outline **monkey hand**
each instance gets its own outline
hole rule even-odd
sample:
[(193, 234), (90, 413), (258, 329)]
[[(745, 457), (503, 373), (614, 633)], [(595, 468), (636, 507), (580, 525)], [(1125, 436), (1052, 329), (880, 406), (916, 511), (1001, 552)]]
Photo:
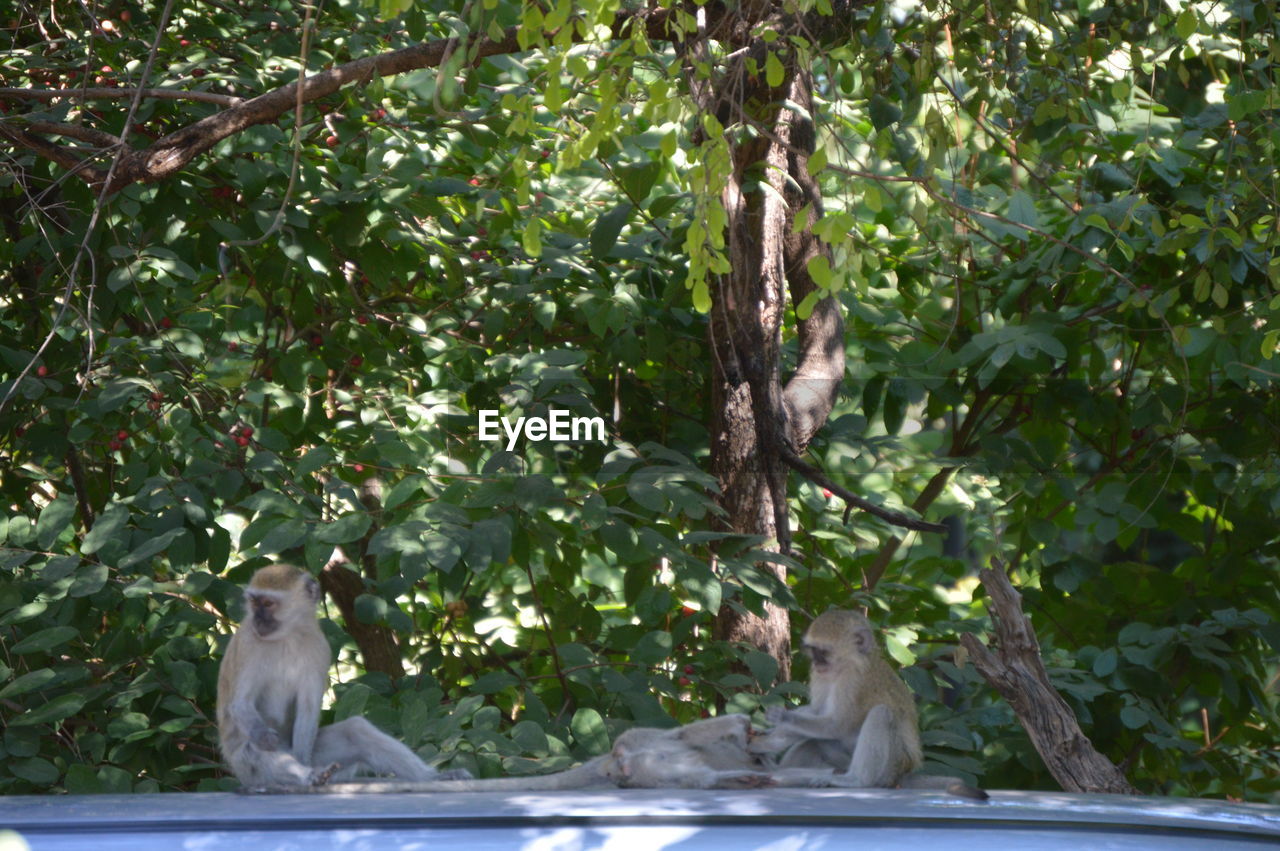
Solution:
[(469, 771), (463, 768), (456, 768), (440, 771), (435, 779), (444, 780), (468, 780), (473, 778)]
[(789, 712), (786, 707), (779, 705), (771, 705), (765, 708), (765, 720), (772, 725), (776, 725), (785, 720)]
[(253, 730), (250, 739), (253, 746), (262, 751), (279, 751), (282, 743), (278, 733), (275, 729), (264, 724), (259, 724)]
[(766, 754), (777, 753), (784, 750), (792, 744), (793, 738), (775, 729), (754, 735), (750, 740), (747, 746), (748, 753), (755, 754)]

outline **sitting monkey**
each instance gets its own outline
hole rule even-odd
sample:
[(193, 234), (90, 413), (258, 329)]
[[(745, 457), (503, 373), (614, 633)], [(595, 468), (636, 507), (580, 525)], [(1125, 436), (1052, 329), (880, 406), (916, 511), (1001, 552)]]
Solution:
[(923, 760), (915, 702), (909, 688), (891, 668), (877, 646), (872, 627), (863, 615), (845, 610), (830, 610), (813, 621), (803, 639), (802, 648), (811, 657), (810, 703), (797, 709), (770, 708), (766, 716), (775, 726), (751, 740), (748, 750), (754, 754), (771, 756), (777, 760), (777, 780), (789, 774), (797, 780), (807, 775), (798, 769), (836, 771), (832, 785), (855, 787), (891, 787), (941, 789), (967, 797), (985, 799), (987, 795), (955, 778), (914, 774)]
[(320, 729), (319, 716), (331, 661), (330, 650), (316, 619), (316, 607), (321, 595), (319, 584), (309, 573), (287, 565), (277, 564), (258, 569), (245, 592), (247, 615), (228, 645), (219, 669), (217, 719), (222, 752), (234, 775), (246, 786), (308, 786), (325, 784), (331, 776), (349, 777), (361, 770), (423, 782), (441, 775), (404, 745), (361, 718), (350, 718)]

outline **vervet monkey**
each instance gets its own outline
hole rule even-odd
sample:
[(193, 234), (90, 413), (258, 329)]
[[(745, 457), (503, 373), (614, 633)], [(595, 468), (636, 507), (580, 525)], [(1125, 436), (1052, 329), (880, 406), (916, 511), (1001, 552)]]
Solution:
[[(726, 715), (671, 729), (633, 728), (619, 734), (609, 752), (566, 771), (541, 776), (458, 780), (443, 779), (424, 782), (337, 783), (311, 790), (318, 793), (538, 791), (622, 786), (632, 788), (750, 788), (774, 784), (771, 775), (760, 770), (761, 760), (747, 752), (747, 743), (751, 734), (750, 720), (745, 715)], [(795, 783), (791, 785), (834, 785), (820, 782)], [(297, 791), (285, 788), (278, 791)]]
[[(858, 787), (893, 787), (943, 789), (962, 796), (986, 799), (986, 794), (954, 778), (912, 774), (923, 762), (916, 707), (911, 691), (888, 663), (879, 649), (871, 625), (860, 613), (832, 609), (815, 619), (804, 636), (802, 648), (811, 658), (810, 703), (797, 709), (769, 708), (765, 717), (776, 726), (752, 739), (747, 750), (760, 755), (782, 754), (777, 759), (778, 779), (796, 769), (828, 769), (838, 772), (830, 785)], [(794, 772), (797, 782), (802, 782), (805, 772)]]
[(325, 784), (331, 777), (347, 778), (362, 770), (413, 781), (430, 780), (440, 775), (403, 744), (380, 731), (363, 718), (350, 718), (320, 729), (318, 720), (331, 662), (330, 649), (317, 621), (316, 607), (322, 593), (316, 579), (304, 571), (281, 563), (258, 569), (245, 591), (246, 617), (230, 640), (219, 670), (217, 719), (223, 755), (233, 773), (246, 786), (308, 786)]
[(747, 751), (752, 727), (745, 715), (732, 714), (695, 722), (675, 729), (633, 728), (618, 735), (602, 772), (619, 786), (655, 788), (750, 788), (773, 785), (774, 781), (762, 768), (762, 762)]

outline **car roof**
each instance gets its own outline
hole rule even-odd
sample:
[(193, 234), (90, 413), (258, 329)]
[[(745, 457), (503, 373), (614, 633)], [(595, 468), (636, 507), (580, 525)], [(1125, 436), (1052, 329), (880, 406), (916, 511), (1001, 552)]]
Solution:
[(299, 848), (432, 847), (484, 849), (699, 848), (936, 847), (1003, 851), (1000, 847), (1079, 850), (1092, 848), (1229, 849), (1280, 845), (1280, 807), (1197, 799), (995, 791), (988, 802), (974, 802), (941, 793), (899, 790), (769, 789), (742, 791), (669, 789), (605, 790), (524, 793), (338, 794), (265, 795), (222, 793), (0, 797), (0, 830), (14, 830), (32, 849), (93, 847), (96, 851), (169, 847), (290, 847)]

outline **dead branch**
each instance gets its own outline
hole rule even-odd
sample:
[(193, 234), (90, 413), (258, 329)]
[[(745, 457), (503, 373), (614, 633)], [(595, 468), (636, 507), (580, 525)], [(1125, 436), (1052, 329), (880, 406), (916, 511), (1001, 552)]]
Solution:
[(980, 578), (989, 595), (991, 614), (995, 625), (997, 650), (995, 654), (973, 634), (961, 634), (960, 641), (971, 655), (975, 666), (987, 682), (1008, 701), (1050, 772), (1065, 791), (1137, 794), (1120, 769), (1098, 751), (1084, 734), (1072, 710), (1050, 682), (1040, 652), (1040, 647), (1029, 620), (1023, 612), (1021, 600), (1001, 565), (993, 560), (996, 567), (980, 570)]

